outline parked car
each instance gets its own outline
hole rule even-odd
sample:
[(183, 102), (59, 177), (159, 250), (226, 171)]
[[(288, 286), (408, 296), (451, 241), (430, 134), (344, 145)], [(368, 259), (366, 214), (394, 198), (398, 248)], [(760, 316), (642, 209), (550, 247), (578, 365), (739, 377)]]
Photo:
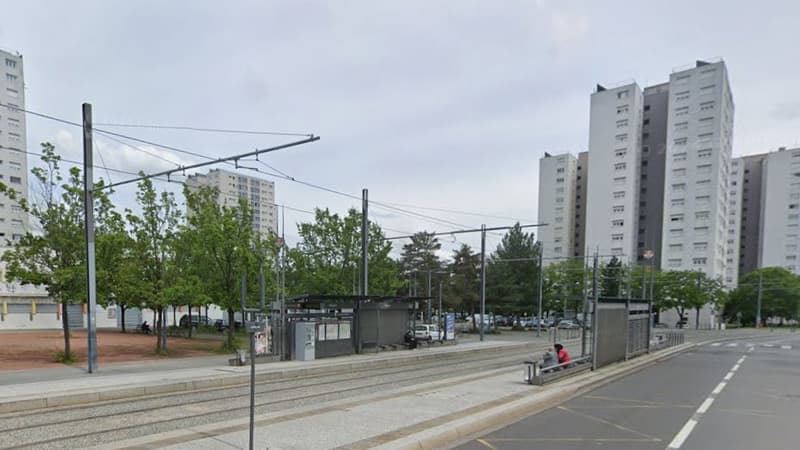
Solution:
[[(210, 326), (213, 322), (206, 316), (196, 316), (192, 315), (191, 318), (191, 323), (193, 328), (197, 328), (199, 326)], [(179, 326), (182, 328), (188, 328), (189, 319), (189, 315), (183, 315), (179, 321)]]
[(443, 333), (436, 324), (417, 324), (414, 329), (414, 337), (419, 341), (426, 341), (439, 340), (443, 339)]
[(576, 321), (568, 319), (563, 320), (559, 321), (558, 326), (559, 329), (577, 329), (581, 328), (579, 324)]
[(668, 328), (668, 325), (664, 323), (657, 323), (653, 325), (653, 328)]

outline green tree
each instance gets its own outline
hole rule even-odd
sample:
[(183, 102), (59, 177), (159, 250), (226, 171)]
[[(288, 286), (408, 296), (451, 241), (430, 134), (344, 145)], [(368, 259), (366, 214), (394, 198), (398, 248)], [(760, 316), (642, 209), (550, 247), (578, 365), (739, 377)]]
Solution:
[(538, 296), (538, 248), (534, 240), (534, 233), (525, 233), (518, 223), (506, 232), (496, 250), (489, 258), (487, 270), (487, 293), (493, 307), (502, 312), (517, 314), (533, 310)]
[(158, 335), (156, 352), (167, 352), (167, 333), (165, 309), (170, 303), (170, 298), (167, 294), (167, 288), (175, 282), (170, 272), (173, 268), (176, 236), (181, 215), (172, 193), (156, 191), (150, 179), (145, 179), (139, 182), (136, 199), (141, 211), (141, 215), (136, 215), (129, 211), (127, 215), (131, 228), (134, 241), (132, 254), (139, 263), (139, 274), (144, 284), (141, 294), (144, 304), (156, 311), (156, 331)]
[(409, 277), (409, 284), (412, 275), (416, 281), (417, 274), (425, 273), (425, 278), (430, 271), (435, 271), (441, 269), (442, 264), (437, 253), (441, 248), (441, 244), (434, 233), (423, 232), (416, 233), (411, 237), (410, 242), (404, 245), (400, 260), (401, 271)]
[(582, 312), (586, 295), (591, 295), (591, 271), (587, 271), (582, 259), (570, 259), (550, 264), (545, 267), (543, 277), (543, 311), (571, 310), (577, 312)]
[(446, 304), (453, 308), (459, 308), (463, 311), (469, 312), (473, 318), (473, 326), (475, 329), (474, 316), (479, 299), (479, 292), (480, 254), (474, 253), (468, 244), (462, 244), (461, 247), (453, 252), (452, 261), (448, 266), (449, 272), (451, 275), (445, 288), (445, 294)]
[[(683, 318), (688, 310), (695, 310), (697, 319), (699, 319), (699, 312), (702, 307), (710, 303), (720, 306), (724, 301), (725, 295), (720, 281), (708, 277), (705, 273), (697, 271), (664, 271), (659, 274), (656, 286), (659, 292), (656, 299), (656, 304), (659, 310), (673, 309)], [(700, 325), (696, 320), (696, 326)]]
[(628, 281), (628, 274), (626, 269), (617, 257), (613, 256), (600, 270), (599, 276), (600, 292), (600, 296), (605, 297), (622, 297), (628, 293), (625, 287)]
[(739, 280), (738, 287), (730, 293), (729, 300), (725, 305), (723, 314), (727, 321), (738, 321), (746, 325), (755, 325), (758, 291), (761, 285), (761, 316), (763, 321), (768, 318), (789, 319), (800, 320), (800, 277), (781, 267), (767, 267), (750, 272)]
[[(335, 294), (358, 293), (361, 261), (361, 213), (351, 208), (346, 216), (331, 213), (328, 209), (316, 209), (314, 222), (298, 224), (298, 231), (300, 241), (295, 248), (288, 250), (287, 255), (289, 266), (286, 281), (289, 292), (296, 294)], [(383, 232), (377, 223), (370, 222), (368, 230), (368, 292), (372, 295), (391, 295), (396, 293), (401, 286), (398, 266), (389, 256), (392, 247), (390, 242), (385, 240)]]
[[(34, 167), (31, 171), (34, 179), (33, 198), (30, 202), (17, 191), (0, 182), (0, 191), (17, 203), (34, 221), (34, 226), (41, 230), (35, 234), (28, 232), (13, 244), (13, 249), (5, 253), (2, 259), (7, 265), (7, 276), (24, 284), (45, 286), (50, 296), (62, 306), (62, 325), (64, 337), (63, 361), (74, 361), (70, 340), (68, 304), (85, 302), (86, 295), (83, 179), (78, 168), (70, 168), (65, 178), (60, 166), (61, 159), (51, 143), (42, 143), (41, 166)], [(107, 253), (104, 233), (118, 226), (108, 222), (119, 219), (103, 187), (103, 182), (94, 183), (95, 195), (95, 211), (97, 231), (97, 253), (101, 262)], [(108, 293), (102, 291), (108, 287), (109, 272), (98, 272), (98, 298), (109, 298)]]

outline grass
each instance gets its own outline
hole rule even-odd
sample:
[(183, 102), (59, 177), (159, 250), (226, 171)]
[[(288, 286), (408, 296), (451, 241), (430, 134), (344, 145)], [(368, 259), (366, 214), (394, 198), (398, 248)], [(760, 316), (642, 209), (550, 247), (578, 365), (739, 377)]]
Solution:
[(63, 352), (65, 351), (56, 351), (53, 356), (53, 360), (56, 362), (69, 365), (78, 362), (78, 358), (74, 352), (68, 353)]

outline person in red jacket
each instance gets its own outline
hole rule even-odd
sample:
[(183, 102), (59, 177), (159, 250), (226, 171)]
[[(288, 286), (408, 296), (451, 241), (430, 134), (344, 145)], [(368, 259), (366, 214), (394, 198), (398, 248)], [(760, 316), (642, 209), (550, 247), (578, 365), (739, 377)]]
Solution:
[[(559, 364), (563, 364), (568, 363), (570, 362), (570, 358), (569, 354), (565, 348), (560, 344), (555, 344), (555, 346), (554, 347), (557, 353), (558, 361)], [(561, 366), (563, 367), (567, 367), (566, 364), (565, 366)]]

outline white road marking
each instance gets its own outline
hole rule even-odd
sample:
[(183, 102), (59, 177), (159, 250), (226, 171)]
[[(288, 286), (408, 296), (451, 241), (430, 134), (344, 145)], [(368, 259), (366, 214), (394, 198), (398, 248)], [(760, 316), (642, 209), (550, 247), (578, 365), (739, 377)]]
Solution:
[(738, 343), (731, 343), (727, 344), (727, 347), (737, 347), (738, 345)]
[(717, 342), (713, 343), (712, 342), (711, 347), (716, 347), (721, 346), (721, 343)]
[(752, 347), (748, 348), (747, 352), (749, 353), (754, 351), (755, 347)]
[(772, 348), (775, 346), (772, 344), (762, 344), (762, 347), (768, 348)]
[(667, 448), (672, 449), (679, 449), (683, 444), (697, 424), (697, 421), (693, 419), (689, 419), (683, 427), (674, 438)]
[(714, 397), (709, 397), (703, 402), (697, 410), (698, 415), (699, 414), (704, 414), (710, 407), (714, 401)]
[(792, 346), (790, 345), (781, 345), (781, 349), (787, 350), (791, 350), (792, 348)]
[[(721, 381), (697, 409), (691, 418), (689, 418), (667, 447), (667, 450), (672, 449), (680, 449), (698, 423), (701, 417), (710, 409), (716, 398), (726, 386), (728, 381), (732, 378), (742, 363), (747, 358), (744, 354), (733, 367), (725, 376), (722, 382)], [(752, 351), (752, 347), (747, 350)]]

